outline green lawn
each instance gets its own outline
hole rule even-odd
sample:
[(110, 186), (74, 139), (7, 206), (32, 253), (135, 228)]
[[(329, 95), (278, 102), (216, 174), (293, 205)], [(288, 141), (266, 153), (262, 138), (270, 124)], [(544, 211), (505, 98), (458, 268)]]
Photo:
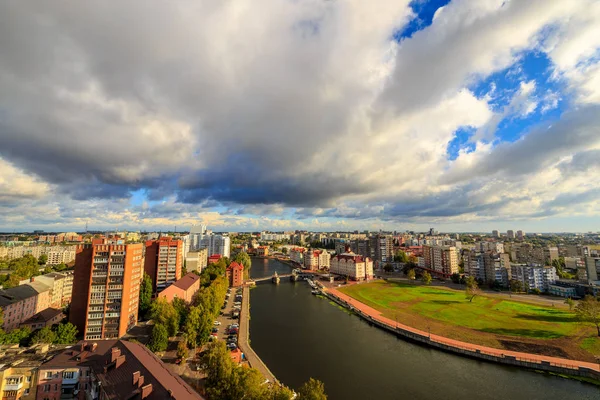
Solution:
[(391, 282), (378, 281), (370, 283), (349, 286), (339, 289), (344, 293), (383, 312), (385, 316), (393, 319), (397, 317), (399, 322), (410, 320), (415, 315), (437, 320), (446, 324), (472, 329), (477, 331), (510, 336), (517, 336), (541, 339), (552, 339), (571, 336), (581, 329), (581, 325), (577, 323), (574, 313), (565, 310), (483, 296), (477, 296), (471, 304), (465, 297), (464, 292), (455, 290)]

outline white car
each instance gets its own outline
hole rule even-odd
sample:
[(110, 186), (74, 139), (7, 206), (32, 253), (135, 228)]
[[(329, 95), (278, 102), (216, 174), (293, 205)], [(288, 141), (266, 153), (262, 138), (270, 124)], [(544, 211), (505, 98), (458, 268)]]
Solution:
[(221, 324), (221, 322), (219, 321), (215, 321), (214, 324), (216, 326), (220, 326)]

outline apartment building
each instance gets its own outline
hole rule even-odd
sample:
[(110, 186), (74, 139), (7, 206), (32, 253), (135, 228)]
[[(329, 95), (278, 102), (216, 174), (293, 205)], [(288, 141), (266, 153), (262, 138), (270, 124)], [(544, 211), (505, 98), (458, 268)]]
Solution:
[(78, 248), (74, 275), (73, 298), (78, 300), (72, 302), (69, 319), (84, 336), (86, 340), (117, 338), (121, 337), (137, 322), (139, 291), (144, 262), (144, 244), (116, 244), (106, 239), (94, 239), (91, 245), (83, 245)]
[(26, 284), (4, 290), (0, 290), (0, 307), (3, 311), (4, 320), (2, 326), (5, 331), (9, 331), (20, 327), (21, 323), (49, 307), (50, 301), (50, 287), (39, 282), (32, 282)]
[(187, 271), (196, 271), (201, 272), (207, 266), (208, 260), (208, 249), (198, 249), (200, 250), (192, 251), (188, 252), (185, 260), (185, 264)]
[(208, 234), (190, 233), (189, 238), (190, 244), (189, 251), (195, 251), (201, 249), (207, 249), (209, 256), (214, 255), (219, 255), (223, 257), (230, 257), (230, 246), (231, 244), (229, 236)]
[(511, 263), (511, 268), (512, 278), (521, 282), (525, 288), (532, 290), (537, 289), (543, 292), (547, 292), (549, 289), (551, 284), (554, 284), (558, 279), (555, 268), (553, 267), (542, 266), (522, 264)]
[(370, 256), (376, 261), (382, 263), (387, 263), (393, 261), (393, 236), (389, 235), (382, 235), (378, 234), (369, 238)]
[(181, 250), (183, 244), (181, 240), (173, 239), (170, 237), (162, 237), (157, 240), (146, 241), (145, 261), (144, 266), (145, 272), (152, 278), (154, 292), (160, 292), (176, 281), (181, 278), (182, 266), (183, 264)]
[(99, 399), (106, 400), (129, 399), (160, 400), (168, 399), (177, 400), (202, 400), (203, 398), (168, 368), (149, 350), (141, 344), (118, 340), (105, 340), (91, 343), (85, 341), (61, 352), (39, 367), (39, 378), (37, 384), (37, 400), (84, 399)]
[(299, 264), (302, 265), (304, 264), (304, 255), (307, 251), (306, 248), (300, 247), (296, 247), (289, 250), (289, 254), (290, 260)]
[(269, 254), (269, 247), (267, 246), (258, 246), (256, 249), (256, 255), (260, 257), (267, 257)]
[(449, 276), (459, 271), (458, 262), (458, 252), (455, 246), (435, 246), (425, 245), (423, 247), (424, 265), (425, 267), (445, 276)]
[(73, 271), (66, 271), (62, 272), (55, 272), (39, 276), (32, 278), (33, 281), (42, 283), (50, 287), (50, 300), (49, 307), (60, 308), (70, 304), (72, 296), (73, 280)]
[(351, 252), (347, 252), (335, 256), (331, 258), (330, 273), (342, 276), (346, 276), (350, 279), (358, 281), (373, 279), (373, 262), (370, 258), (361, 256)]
[(62, 263), (66, 264), (75, 260), (75, 246), (23, 246), (0, 246), (0, 259), (6, 259), (8, 260), (22, 257), (28, 255), (38, 258), (45, 254), (48, 258), (47, 264), (52, 265), (57, 265)]
[(28, 327), (32, 331), (48, 326), (51, 327), (52, 325), (60, 323), (65, 317), (65, 316), (61, 309), (53, 308), (47, 308), (41, 311), (24, 321), (20, 324), (19, 328)]

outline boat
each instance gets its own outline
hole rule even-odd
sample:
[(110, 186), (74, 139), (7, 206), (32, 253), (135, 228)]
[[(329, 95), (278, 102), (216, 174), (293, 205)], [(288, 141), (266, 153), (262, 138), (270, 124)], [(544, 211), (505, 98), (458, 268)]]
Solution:
[(311, 294), (315, 295), (319, 295), (320, 293), (320, 291), (315, 289), (316, 290), (313, 290), (312, 289)]

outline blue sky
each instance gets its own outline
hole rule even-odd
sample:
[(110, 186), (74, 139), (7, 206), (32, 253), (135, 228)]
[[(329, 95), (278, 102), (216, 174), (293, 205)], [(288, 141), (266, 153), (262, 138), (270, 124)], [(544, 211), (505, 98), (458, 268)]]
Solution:
[(600, 146), (600, 6), (597, 1), (535, 0), (524, 2), (492, 0), (333, 2), (297, 2), (234, 0), (208, 6), (182, 0), (151, 7), (133, 0), (110, 12), (96, 3), (36, 9), (26, 3), (0, 4), (1, 61), (0, 70), (0, 230), (26, 229), (71, 230), (83, 227), (149, 229), (205, 223), (217, 230), (303, 229), (328, 230), (424, 230), (431, 226), (448, 231), (481, 231), (517, 229), (528, 231), (595, 231), (600, 217), (600, 205), (597, 200)]

